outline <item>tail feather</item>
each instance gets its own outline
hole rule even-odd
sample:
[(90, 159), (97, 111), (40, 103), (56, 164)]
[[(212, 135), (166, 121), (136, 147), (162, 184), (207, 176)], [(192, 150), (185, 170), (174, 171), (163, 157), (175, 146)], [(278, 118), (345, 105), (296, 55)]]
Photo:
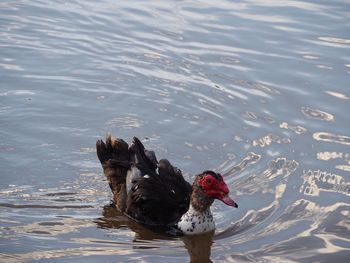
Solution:
[(101, 163), (106, 177), (108, 181), (110, 187), (113, 193), (114, 201), (119, 209), (122, 211), (124, 211), (126, 207), (126, 177), (127, 171), (131, 164), (131, 156), (128, 145), (125, 141), (121, 139), (115, 138), (111, 135), (107, 135), (105, 143), (103, 140), (98, 140), (96, 143), (97, 156)]
[(97, 154), (99, 161), (100, 159), (101, 164), (105, 163), (109, 158), (107, 158), (111, 155), (108, 152), (106, 144), (102, 141), (104, 140), (97, 140), (96, 145)]
[(147, 173), (150, 172), (154, 173), (156, 168), (157, 168), (158, 162), (155, 155), (153, 151), (147, 151), (141, 141), (136, 137), (135, 138), (134, 136), (132, 146), (131, 144), (130, 149), (134, 152), (135, 156), (135, 163), (138, 167), (141, 170), (145, 170), (143, 171)]

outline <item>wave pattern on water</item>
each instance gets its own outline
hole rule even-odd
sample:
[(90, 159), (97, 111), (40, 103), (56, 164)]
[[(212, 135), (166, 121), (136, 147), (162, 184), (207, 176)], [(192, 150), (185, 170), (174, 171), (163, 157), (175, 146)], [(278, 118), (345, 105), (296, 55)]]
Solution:
[[(0, 2), (0, 76), (0, 164), (1, 168), (0, 183), (0, 261), (16, 262), (41, 261), (85, 261), (184, 262), (238, 261), (246, 262), (347, 262), (350, 251), (349, 228), (349, 197), (350, 141), (348, 125), (350, 76), (348, 24), (343, 22), (350, 16), (348, 0), (324, 2), (250, 0), (234, 1), (141, 1), (81, 0), (63, 1), (23, 0)], [(153, 232), (127, 218), (110, 205), (110, 192), (95, 153), (95, 141), (104, 137), (108, 131), (129, 141), (134, 136), (140, 137), (147, 147), (155, 150), (158, 158), (167, 158), (182, 170), (189, 182), (202, 170), (213, 169), (223, 174), (240, 209), (230, 209), (215, 201), (213, 207), (217, 228), (216, 235), (179, 238)]]

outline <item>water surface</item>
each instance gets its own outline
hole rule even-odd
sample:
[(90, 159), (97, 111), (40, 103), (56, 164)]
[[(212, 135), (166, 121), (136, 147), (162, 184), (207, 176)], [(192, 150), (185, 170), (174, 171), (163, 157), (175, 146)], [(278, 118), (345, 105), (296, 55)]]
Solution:
[[(66, 1), (21, 0), (0, 2), (0, 80), (0, 262), (195, 262), (334, 262), (348, 262), (350, 255), (350, 131), (349, 127), (350, 95), (350, 6), (347, 0), (323, 1), (212, 1)], [(104, 137), (109, 132), (129, 141), (136, 135), (161, 158), (167, 158), (182, 170), (187, 180), (191, 182), (196, 174), (207, 169), (215, 169), (223, 174), (240, 209), (231, 209), (217, 201), (213, 206), (217, 228), (215, 235), (178, 238), (155, 233), (131, 221), (110, 206), (111, 195), (95, 152), (95, 141)]]

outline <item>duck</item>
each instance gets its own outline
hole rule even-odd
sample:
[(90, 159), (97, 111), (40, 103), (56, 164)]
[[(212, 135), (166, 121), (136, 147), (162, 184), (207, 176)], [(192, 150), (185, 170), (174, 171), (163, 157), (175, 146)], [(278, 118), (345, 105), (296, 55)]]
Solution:
[(210, 208), (216, 198), (231, 207), (238, 208), (238, 204), (229, 196), (229, 189), (221, 174), (210, 170), (206, 170), (196, 175), (192, 185), (185, 180), (180, 169), (174, 166), (166, 159), (157, 160), (155, 152), (151, 150), (147, 150), (139, 139), (135, 137), (130, 145), (125, 141), (108, 133), (105, 140), (97, 140), (96, 145), (97, 156), (101, 164), (113, 196), (113, 202), (118, 210), (131, 219), (150, 228), (175, 229), (177, 234), (192, 235), (210, 232), (215, 230), (215, 222)]

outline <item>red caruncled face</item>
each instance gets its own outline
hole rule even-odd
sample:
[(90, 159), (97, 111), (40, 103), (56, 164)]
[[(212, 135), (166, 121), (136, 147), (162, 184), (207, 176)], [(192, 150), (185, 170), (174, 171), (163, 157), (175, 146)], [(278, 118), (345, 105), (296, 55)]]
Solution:
[(203, 173), (203, 175), (199, 180), (199, 184), (205, 193), (210, 197), (221, 200), (223, 202), (227, 205), (232, 206), (237, 208), (238, 206), (229, 196), (229, 190), (226, 184), (223, 180), (222, 176), (211, 171), (207, 171)]

